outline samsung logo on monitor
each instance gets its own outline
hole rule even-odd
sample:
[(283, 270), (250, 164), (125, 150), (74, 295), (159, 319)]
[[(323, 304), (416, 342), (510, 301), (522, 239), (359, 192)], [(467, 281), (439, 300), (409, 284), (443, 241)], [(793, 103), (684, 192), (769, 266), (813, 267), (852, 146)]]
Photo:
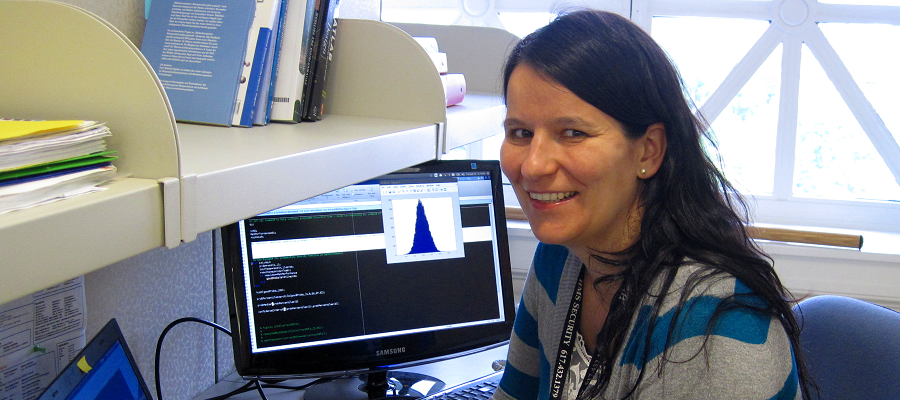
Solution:
[(407, 352), (405, 347), (398, 347), (400, 348), (396, 348), (377, 350), (376, 352), (376, 356), (382, 356), (398, 354)]

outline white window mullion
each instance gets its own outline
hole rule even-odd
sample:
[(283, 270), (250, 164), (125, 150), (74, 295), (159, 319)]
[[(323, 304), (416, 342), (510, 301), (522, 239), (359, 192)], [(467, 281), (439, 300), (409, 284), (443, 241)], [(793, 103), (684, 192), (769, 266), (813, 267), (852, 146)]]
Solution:
[(772, 25), (763, 34), (750, 50), (732, 70), (722, 83), (703, 105), (700, 111), (711, 124), (728, 105), (775, 49), (782, 40), (784, 35), (783, 31)]
[(757, 19), (770, 20), (772, 12), (771, 2), (765, 1), (733, 1), (711, 0), (688, 1), (680, 0), (642, 0), (650, 4), (647, 10), (654, 16), (685, 16), (727, 18)]
[(809, 30), (807, 41), (809, 49), (819, 62), (828, 77), (834, 84), (838, 92), (884, 161), (898, 183), (900, 183), (900, 148), (888, 129), (860, 88), (855, 82), (845, 65), (819, 28)]
[(818, 3), (816, 9), (816, 22), (862, 23), (875, 23), (896, 25), (900, 25), (900, 7), (892, 6), (856, 5), (833, 4)]
[(796, 157), (795, 152), (798, 121), (798, 103), (800, 87), (800, 79), (802, 36), (798, 34), (790, 34), (784, 36), (779, 103), (779, 109), (777, 131), (773, 194), (775, 199), (784, 200), (792, 197), (795, 162)]
[(444, 8), (451, 9), (456, 9), (459, 4), (459, 0), (431, 0), (427, 1), (415, 0), (382, 0), (381, 5), (382, 8), (409, 8), (413, 9), (417, 8), (426, 9)]
[[(498, 11), (503, 12), (555, 12), (572, 11), (571, 4), (566, 4), (561, 2), (542, 0), (496, 0), (495, 6)], [(627, 10), (630, 6), (630, 0), (580, 0), (577, 5), (578, 9), (584, 7), (611, 11), (616, 12), (623, 9)], [(625, 12), (624, 16), (628, 16)]]

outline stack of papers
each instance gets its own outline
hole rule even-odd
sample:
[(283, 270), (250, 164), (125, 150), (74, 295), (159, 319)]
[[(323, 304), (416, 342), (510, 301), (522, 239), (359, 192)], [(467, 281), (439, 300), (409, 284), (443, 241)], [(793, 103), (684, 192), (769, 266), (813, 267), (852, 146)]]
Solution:
[(99, 190), (99, 185), (116, 177), (116, 169), (110, 162), (117, 158), (114, 151), (107, 151), (105, 138), (111, 135), (110, 130), (102, 123), (94, 121), (69, 120), (59, 121), (29, 121), (0, 119), (0, 214)]

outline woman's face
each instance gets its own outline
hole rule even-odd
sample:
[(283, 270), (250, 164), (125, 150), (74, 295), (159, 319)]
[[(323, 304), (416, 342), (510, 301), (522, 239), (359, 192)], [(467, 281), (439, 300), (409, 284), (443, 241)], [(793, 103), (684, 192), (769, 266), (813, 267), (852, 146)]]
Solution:
[(634, 224), (639, 202), (639, 178), (645, 151), (643, 138), (634, 140), (627, 138), (620, 123), (555, 82), (546, 80), (528, 65), (521, 64), (512, 71), (507, 90), (507, 117), (504, 123), (506, 136), (501, 148), (501, 167), (511, 182), (536, 237), (544, 243), (565, 245), (583, 257), (587, 250), (619, 251), (632, 244), (638, 235), (639, 226)]

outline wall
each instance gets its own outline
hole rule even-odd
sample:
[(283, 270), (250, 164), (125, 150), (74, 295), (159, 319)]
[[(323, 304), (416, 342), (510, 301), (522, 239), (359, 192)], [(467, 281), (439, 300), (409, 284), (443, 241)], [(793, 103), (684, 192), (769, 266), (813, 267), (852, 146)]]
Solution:
[[(86, 334), (88, 338), (96, 334), (109, 319), (116, 317), (148, 385), (153, 391), (156, 378), (154, 374), (155, 349), (159, 335), (170, 322), (183, 317), (194, 317), (212, 321), (214, 307), (212, 265), (213, 256), (212, 235), (208, 232), (198, 236), (196, 240), (173, 249), (159, 248), (84, 275), (87, 315)], [(173, 328), (167, 336), (160, 356), (162, 393), (164, 399), (188, 399), (215, 383), (213, 328), (190, 322)]]

